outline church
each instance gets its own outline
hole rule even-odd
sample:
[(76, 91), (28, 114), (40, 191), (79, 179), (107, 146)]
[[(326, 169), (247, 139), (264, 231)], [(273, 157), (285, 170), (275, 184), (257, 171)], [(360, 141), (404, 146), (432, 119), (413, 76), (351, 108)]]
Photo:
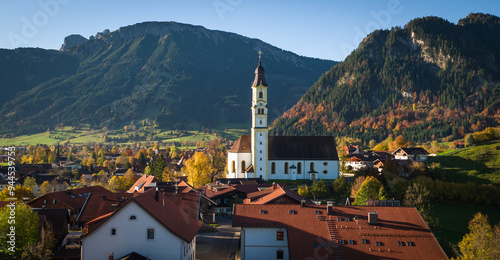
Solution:
[(259, 62), (255, 72), (255, 78), (251, 87), (252, 91), (252, 104), (251, 108), (252, 118), (251, 135), (242, 135), (234, 144), (228, 153), (227, 178), (261, 178), (265, 180), (299, 180), (336, 179), (339, 174), (339, 161), (334, 138), (330, 136), (268, 136), (268, 98), (267, 93), (268, 85), (265, 79), (265, 72), (260, 60), (261, 51), (259, 53)]

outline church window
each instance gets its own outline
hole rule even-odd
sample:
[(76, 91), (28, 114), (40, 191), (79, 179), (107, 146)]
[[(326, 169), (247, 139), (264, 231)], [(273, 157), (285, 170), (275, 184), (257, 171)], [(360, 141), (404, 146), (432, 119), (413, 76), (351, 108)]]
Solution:
[(260, 136), (262, 136), (262, 133), (260, 133)]
[(259, 98), (263, 98), (263, 92), (261, 90), (259, 93)]
[(243, 160), (241, 163), (241, 171), (242, 173), (245, 172), (246, 168), (246, 162)]
[(262, 161), (262, 158), (260, 158), (260, 161)]
[(276, 172), (276, 166), (275, 162), (272, 162), (271, 165), (271, 174), (275, 174)]
[(328, 165), (328, 162), (324, 162), (323, 165), (326, 166)]
[(314, 162), (311, 162), (310, 165), (310, 170), (313, 171), (314, 171)]
[(260, 153), (262, 153), (262, 150), (260, 150)]
[(326, 170), (324, 170), (323, 173), (326, 174), (329, 172)]
[(260, 145), (262, 145), (262, 141), (260, 141)]
[(284, 169), (285, 167), (285, 174), (288, 174), (289, 172), (289, 166), (288, 162), (285, 162)]
[(301, 162), (298, 162), (297, 167), (297, 173), (300, 174), (302, 173), (302, 166)]
[(234, 173), (236, 172), (235, 161), (233, 160), (231, 164), (231, 172)]

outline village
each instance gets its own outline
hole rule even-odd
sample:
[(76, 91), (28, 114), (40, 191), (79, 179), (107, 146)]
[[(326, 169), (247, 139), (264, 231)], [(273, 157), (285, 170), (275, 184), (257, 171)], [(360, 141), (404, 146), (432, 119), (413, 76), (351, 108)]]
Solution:
[[(20, 236), (12, 236), (18, 242), (15, 254), (25, 257), (60, 259), (371, 259), (448, 259), (446, 254), (431, 230), (434, 221), (428, 211), (430, 188), (412, 180), (440, 179), (438, 166), (426, 164), (432, 154), (422, 147), (415, 147), (401, 136), (394, 139), (389, 145), (394, 151), (367, 149), (355, 144), (337, 145), (334, 137), (322, 136), (295, 137), (289, 136), (269, 136), (267, 122), (267, 85), (260, 59), (252, 86), (252, 127), (250, 135), (243, 135), (232, 144), (216, 138), (195, 149), (171, 147), (118, 147), (108, 144), (16, 147), (15, 153), (2, 152), (8, 165), (1, 167), (2, 209), (15, 202), (15, 215), (18, 220), (34, 218), (39, 224), (39, 228), (24, 230), (30, 226), (16, 225), (17, 234), (29, 234), (24, 241)], [(455, 148), (460, 149), (465, 143), (455, 142)], [(490, 191), (493, 197), (499, 192), (496, 188)]]

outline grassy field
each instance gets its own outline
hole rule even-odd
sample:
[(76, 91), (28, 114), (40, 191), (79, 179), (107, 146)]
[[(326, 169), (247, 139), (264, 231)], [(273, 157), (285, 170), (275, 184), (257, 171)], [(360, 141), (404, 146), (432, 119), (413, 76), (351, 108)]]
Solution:
[(497, 142), (451, 151), (442, 155), (430, 158), (430, 162), (438, 162), (445, 169), (446, 181), (463, 182), (471, 181), (481, 183), (491, 183), (496, 185), (500, 185), (500, 142)]
[(498, 206), (473, 204), (454, 201), (437, 201), (432, 203), (431, 216), (439, 220), (437, 227), (433, 228), (433, 232), (443, 248), (449, 256), (453, 251), (450, 244), (457, 245), (459, 241), (461, 241), (464, 235), (469, 232), (468, 227), (468, 223), (478, 211), (488, 215), (490, 223), (493, 226), (500, 222), (500, 207)]
[[(248, 134), (248, 130), (244, 129), (227, 129), (223, 131), (217, 131), (216, 134), (197, 131), (185, 131), (177, 132), (174, 130), (162, 130), (145, 127), (141, 127), (134, 130), (125, 131), (124, 129), (112, 130), (103, 130), (105, 129), (92, 130), (85, 126), (79, 129), (75, 129), (71, 127), (57, 128), (59, 129), (36, 134), (18, 136), (11, 138), (0, 138), (0, 146), (18, 145), (41, 144), (54, 145), (58, 143), (64, 143), (69, 140), (70, 143), (76, 144), (103, 143), (103, 136), (106, 136), (108, 140), (107, 143), (114, 141), (115, 143), (128, 144), (139, 142), (155, 142), (160, 140), (164, 143), (171, 144), (176, 143), (184, 145), (186, 143), (194, 144), (200, 141), (211, 141), (215, 136), (224, 138), (228, 140), (235, 141), (241, 134)], [(148, 138), (148, 136), (156, 136), (153, 138)]]

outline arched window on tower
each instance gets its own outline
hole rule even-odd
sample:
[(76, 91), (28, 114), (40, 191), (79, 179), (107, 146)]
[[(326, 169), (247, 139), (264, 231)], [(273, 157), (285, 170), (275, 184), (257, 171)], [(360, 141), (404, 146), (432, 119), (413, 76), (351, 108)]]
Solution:
[(236, 172), (235, 162), (234, 159), (231, 163), (231, 172), (234, 173)]
[(246, 169), (246, 162), (243, 160), (241, 163), (241, 172), (244, 173)]
[(298, 162), (297, 167), (297, 174), (301, 174), (302, 172), (302, 166), (301, 162)]
[(311, 162), (310, 165), (310, 171), (314, 171), (314, 162)]
[(285, 162), (284, 167), (284, 173), (287, 174), (289, 173), (289, 166), (288, 162)]
[(260, 91), (259, 94), (259, 98), (263, 98), (263, 91)]
[(271, 165), (271, 174), (275, 174), (276, 172), (276, 166), (275, 162), (272, 162)]

